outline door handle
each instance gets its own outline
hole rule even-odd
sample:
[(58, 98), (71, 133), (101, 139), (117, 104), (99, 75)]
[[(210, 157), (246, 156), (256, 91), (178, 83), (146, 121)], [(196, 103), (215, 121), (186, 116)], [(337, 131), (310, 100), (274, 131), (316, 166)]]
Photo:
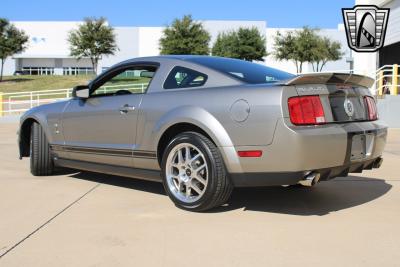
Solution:
[(133, 106), (128, 105), (130, 104), (126, 104), (122, 106), (119, 109), (119, 110), (121, 114), (125, 114), (129, 112), (130, 111), (132, 111), (136, 108)]

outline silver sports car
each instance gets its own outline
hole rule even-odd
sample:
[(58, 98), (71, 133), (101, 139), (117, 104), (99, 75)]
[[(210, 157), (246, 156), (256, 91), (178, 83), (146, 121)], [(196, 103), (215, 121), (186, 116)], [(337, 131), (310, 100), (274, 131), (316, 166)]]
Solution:
[(178, 207), (189, 210), (202, 211), (224, 204), (228, 199), (234, 187), (285, 185), (301, 184), (310, 186), (320, 181), (380, 167), (388, 129), (378, 118), (376, 104), (368, 89), (373, 83), (372, 79), (360, 75), (331, 73), (306, 74), (297, 76), (258, 64), (234, 59), (204, 56), (158, 56), (132, 59), (118, 64), (101, 74), (87, 85), (75, 86), (72, 98), (65, 101), (44, 105), (31, 109), (22, 116), (19, 134), (20, 157), (30, 157), (32, 175), (50, 175), (56, 167), (65, 167), (163, 182), (167, 194)]

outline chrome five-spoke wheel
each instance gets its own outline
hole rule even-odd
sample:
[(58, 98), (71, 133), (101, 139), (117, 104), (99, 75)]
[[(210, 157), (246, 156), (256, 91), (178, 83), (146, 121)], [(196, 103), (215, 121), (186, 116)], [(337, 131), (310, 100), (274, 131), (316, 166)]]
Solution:
[(207, 163), (204, 155), (198, 148), (191, 144), (187, 143), (180, 143), (171, 150), (168, 156), (166, 164), (166, 175), (167, 183), (171, 193), (182, 202), (189, 203), (195, 202), (203, 196), (206, 190), (208, 182), (208, 177), (209, 175)]

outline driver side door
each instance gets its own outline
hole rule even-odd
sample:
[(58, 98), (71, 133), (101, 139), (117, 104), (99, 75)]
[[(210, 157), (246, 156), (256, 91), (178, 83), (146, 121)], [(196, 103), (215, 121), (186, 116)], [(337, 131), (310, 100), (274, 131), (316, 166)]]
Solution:
[(65, 148), (67, 156), (71, 159), (106, 164), (125, 166), (133, 166), (133, 160), (132, 155), (135, 148), (137, 118), (142, 97), (145, 92), (150, 80), (145, 78), (140, 77), (141, 71), (150, 71), (145, 67), (129, 67), (119, 70), (115, 73), (107, 74), (106, 79), (92, 85), (90, 89), (90, 97), (86, 99), (78, 98), (72, 99), (63, 112), (62, 125), (62, 129), (65, 142)]

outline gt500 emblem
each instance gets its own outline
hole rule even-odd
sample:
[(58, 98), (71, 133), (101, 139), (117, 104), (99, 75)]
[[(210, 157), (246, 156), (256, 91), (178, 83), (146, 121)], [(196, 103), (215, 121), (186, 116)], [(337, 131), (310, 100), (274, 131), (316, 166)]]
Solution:
[(298, 87), (296, 88), (298, 92), (305, 93), (320, 93), (324, 91), (325, 90), (324, 87)]
[(346, 100), (344, 102), (344, 107), (346, 114), (350, 117), (352, 117), (354, 114), (354, 106), (352, 102), (350, 102), (352, 101), (346, 98)]

